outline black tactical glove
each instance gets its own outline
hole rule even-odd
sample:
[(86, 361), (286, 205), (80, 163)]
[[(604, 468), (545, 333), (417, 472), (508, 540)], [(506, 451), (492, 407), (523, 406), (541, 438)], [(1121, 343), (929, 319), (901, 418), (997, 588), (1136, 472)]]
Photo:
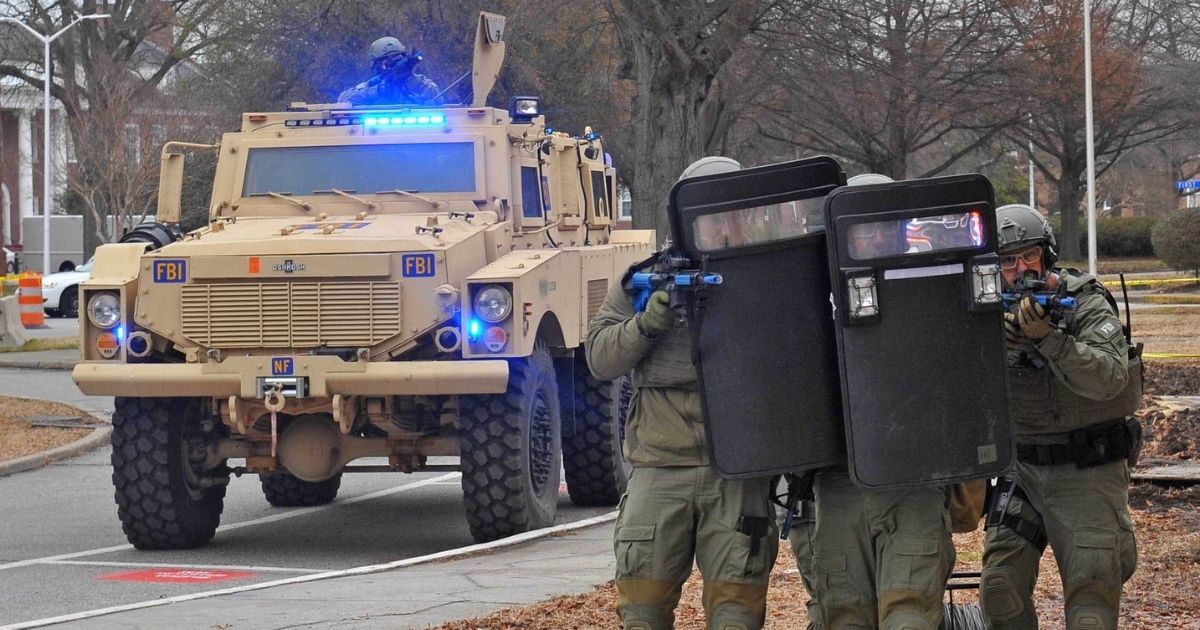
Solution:
[(1035, 342), (1042, 339), (1054, 329), (1049, 318), (1051, 314), (1031, 297), (1027, 296), (1020, 303), (1019, 321), (1022, 334)]
[(639, 316), (639, 323), (645, 333), (652, 336), (658, 334), (667, 332), (673, 329), (676, 323), (676, 315), (670, 306), (670, 297), (667, 292), (659, 290), (652, 293), (647, 302), (645, 309)]

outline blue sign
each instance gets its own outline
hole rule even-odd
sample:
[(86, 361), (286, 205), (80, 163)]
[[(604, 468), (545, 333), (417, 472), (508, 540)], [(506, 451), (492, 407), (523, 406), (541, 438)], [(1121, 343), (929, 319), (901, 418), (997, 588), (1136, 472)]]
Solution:
[(1192, 179), (1190, 180), (1182, 180), (1176, 182), (1176, 187), (1179, 191), (1200, 189), (1200, 179)]
[(422, 253), (418, 254), (405, 254), (401, 256), (402, 277), (434, 277), (436, 269), (436, 261), (435, 254), (431, 253)]
[(182, 283), (186, 282), (187, 272), (187, 261), (183, 259), (176, 260), (154, 260), (152, 270), (152, 278), (154, 283)]
[(275, 376), (285, 376), (292, 375), (294, 371), (294, 358), (290, 357), (273, 357), (271, 361), (272, 369), (272, 374)]

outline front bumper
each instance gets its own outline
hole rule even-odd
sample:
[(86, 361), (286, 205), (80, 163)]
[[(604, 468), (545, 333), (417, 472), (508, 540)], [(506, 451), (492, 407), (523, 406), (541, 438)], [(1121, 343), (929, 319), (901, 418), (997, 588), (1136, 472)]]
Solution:
[[(307, 378), (307, 398), (330, 398), (336, 394), (347, 396), (493, 394), (506, 392), (508, 378), (508, 363), (503, 360), (415, 361), (379, 362), (346, 362), (334, 357), (295, 356), (290, 376)], [(71, 376), (84, 394), (135, 397), (239, 397), (250, 400), (261, 396), (259, 378), (275, 376), (272, 372), (273, 357), (231, 357), (219, 363), (185, 364), (131, 364), (95, 361), (77, 364)]]

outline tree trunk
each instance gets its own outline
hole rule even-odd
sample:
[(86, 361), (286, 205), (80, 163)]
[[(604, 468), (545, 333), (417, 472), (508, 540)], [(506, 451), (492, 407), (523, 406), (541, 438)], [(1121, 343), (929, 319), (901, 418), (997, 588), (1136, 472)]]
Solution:
[(688, 164), (702, 156), (702, 149), (696, 127), (696, 113), (693, 107), (704, 100), (703, 91), (685, 82), (656, 76), (653, 80), (642, 83), (634, 100), (635, 172), (632, 200), (634, 227), (656, 229), (659, 245), (671, 237), (669, 221), (666, 210), (668, 194), (682, 171)]
[(729, 132), (727, 108), (723, 108), (719, 80), (721, 71), (747, 36), (764, 6), (748, 0), (688, 6), (673, 2), (642, 0), (622, 0), (609, 3), (624, 57), (621, 72), (635, 83), (632, 120), (633, 132), (632, 160), (634, 173), (632, 191), (634, 227), (656, 229), (659, 245), (671, 236), (666, 210), (667, 196), (682, 170), (691, 162), (703, 156), (705, 152), (723, 146), (723, 135)]
[(1064, 167), (1058, 182), (1058, 201), (1061, 219), (1061, 225), (1060, 234), (1056, 235), (1060, 260), (1079, 261), (1083, 260), (1080, 245), (1079, 216), (1079, 206), (1083, 191), (1078, 184), (1085, 168), (1073, 163), (1064, 163)]

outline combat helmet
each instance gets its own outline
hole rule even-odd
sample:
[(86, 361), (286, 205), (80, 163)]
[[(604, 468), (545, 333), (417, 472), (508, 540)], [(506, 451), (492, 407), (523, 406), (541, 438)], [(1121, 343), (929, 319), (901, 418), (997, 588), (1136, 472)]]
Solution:
[(377, 39), (372, 43), (369, 49), (369, 53), (372, 63), (376, 63), (388, 57), (395, 55), (402, 55), (406, 53), (406, 47), (396, 37), (386, 36)]
[(677, 181), (693, 177), (713, 175), (741, 170), (742, 166), (738, 161), (728, 157), (720, 156), (706, 156), (695, 161), (685, 168), (680, 174)]
[(1044, 260), (1047, 267), (1051, 266), (1058, 260), (1057, 243), (1050, 224), (1040, 212), (1025, 204), (1009, 204), (996, 209), (997, 227), (999, 233), (998, 252), (1002, 254), (1012, 252), (1036, 244), (1042, 244), (1044, 252)]
[(868, 185), (890, 183), (895, 182), (892, 178), (882, 174), (874, 173), (864, 173), (852, 177), (847, 180), (847, 185), (851, 186)]

